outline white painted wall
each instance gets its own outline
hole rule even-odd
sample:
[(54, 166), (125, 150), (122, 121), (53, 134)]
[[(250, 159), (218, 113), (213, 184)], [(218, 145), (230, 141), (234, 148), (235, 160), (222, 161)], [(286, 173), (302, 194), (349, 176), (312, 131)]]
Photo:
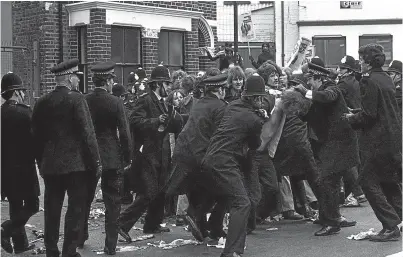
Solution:
[(344, 20), (355, 19), (353, 20), (362, 19), (379, 19), (402, 18), (403, 15), (401, 6), (402, 2), (398, 0), (370, 1), (362, 1), (362, 9), (340, 9), (340, 1), (313, 1), (309, 0), (307, 1), (299, 1), (300, 11), (300, 19), (303, 20)]
[(357, 59), (358, 57), (359, 40), (359, 36), (366, 34), (389, 34), (393, 35), (393, 59), (403, 60), (403, 32), (403, 24), (398, 24), (396, 25), (367, 25), (345, 26), (300, 26), (300, 36), (306, 37), (310, 39), (314, 36), (331, 35), (340, 35), (346, 37), (346, 54), (352, 56)]

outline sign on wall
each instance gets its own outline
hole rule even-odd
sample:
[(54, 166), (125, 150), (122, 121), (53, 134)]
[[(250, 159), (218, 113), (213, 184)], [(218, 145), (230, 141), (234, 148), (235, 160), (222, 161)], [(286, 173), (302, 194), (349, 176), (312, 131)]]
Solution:
[(362, 1), (340, 1), (340, 9), (362, 9)]

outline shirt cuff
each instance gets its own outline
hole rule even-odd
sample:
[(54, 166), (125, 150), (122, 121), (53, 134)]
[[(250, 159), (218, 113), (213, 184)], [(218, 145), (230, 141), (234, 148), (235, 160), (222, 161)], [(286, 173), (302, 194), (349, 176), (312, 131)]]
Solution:
[(312, 90), (308, 90), (306, 94), (305, 95), (306, 98), (311, 99), (312, 99)]

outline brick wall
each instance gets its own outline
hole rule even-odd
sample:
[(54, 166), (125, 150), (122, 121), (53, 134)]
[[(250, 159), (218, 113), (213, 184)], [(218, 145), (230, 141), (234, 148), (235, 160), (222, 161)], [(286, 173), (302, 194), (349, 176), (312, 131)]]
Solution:
[(150, 76), (152, 69), (158, 65), (158, 39), (156, 38), (144, 38), (143, 36), (142, 41), (142, 57), (143, 67), (146, 71), (149, 77)]
[(143, 5), (159, 7), (168, 8), (179, 9), (183, 10), (203, 12), (206, 19), (215, 20), (216, 20), (217, 11), (216, 6), (216, 1), (125, 1), (125, 3), (129, 3), (139, 5)]
[[(29, 49), (23, 54), (13, 54), (17, 57), (14, 63), (14, 71), (22, 76), (25, 83), (29, 83), (33, 80), (32, 76), (33, 64), (27, 64), (27, 60), (32, 60), (33, 41), (38, 41), (39, 49), (40, 78), (38, 80), (38, 87), (42, 94), (54, 89), (55, 83), (54, 76), (50, 72), (50, 68), (63, 60), (78, 58), (78, 47), (77, 28), (69, 26), (68, 21), (69, 17), (65, 5), (72, 2), (43, 2), (13, 2), (13, 28), (14, 32), (13, 39), (14, 45), (23, 46)], [(87, 26), (87, 33), (86, 62), (90, 66), (96, 62), (107, 61), (111, 59), (111, 26), (106, 24), (106, 9), (90, 9), (90, 22)], [(192, 19), (192, 31), (185, 32), (185, 68), (187, 72), (195, 74), (198, 70), (217, 66), (216, 62), (211, 62), (205, 57), (199, 57), (198, 49), (199, 45), (198, 20)], [(211, 1), (135, 1), (127, 3), (202, 12), (204, 17), (209, 20), (216, 20), (216, 1)], [(151, 71), (158, 63), (158, 38), (142, 38), (142, 63), (149, 76)], [(63, 52), (60, 54), (59, 37), (60, 6), (62, 8)], [(88, 77), (88, 86), (92, 88), (91, 72)], [(214, 28), (215, 43), (217, 39), (216, 28)]]
[[(111, 26), (106, 24), (106, 9), (90, 9), (90, 23), (87, 27), (87, 63), (89, 64), (89, 68), (94, 64), (100, 62), (105, 62), (111, 60)], [(90, 74), (89, 78), (89, 87), (92, 88), (93, 86), (92, 80)]]

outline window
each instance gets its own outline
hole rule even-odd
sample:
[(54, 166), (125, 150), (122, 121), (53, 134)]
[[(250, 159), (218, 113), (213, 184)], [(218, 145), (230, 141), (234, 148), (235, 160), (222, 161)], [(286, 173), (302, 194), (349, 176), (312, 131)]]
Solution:
[(159, 54), (159, 63), (162, 62), (165, 66), (169, 68), (171, 72), (180, 69), (184, 69), (184, 33), (179, 31), (167, 31), (161, 30), (159, 34), (159, 40), (158, 44)]
[(367, 44), (371, 43), (375, 43), (379, 44), (383, 46), (386, 59), (385, 64), (385, 66), (388, 66), (393, 59), (393, 36), (391, 35), (364, 35), (359, 37), (359, 45), (360, 47)]
[(81, 27), (77, 27), (78, 48), (78, 58), (80, 63), (79, 64), (79, 71), (83, 72), (83, 74), (81, 78), (80, 76), (79, 90), (84, 93), (88, 93), (88, 64), (86, 59), (87, 39), (87, 27), (85, 26), (79, 26)]
[(324, 62), (326, 67), (335, 67), (339, 64), (341, 60), (346, 54), (346, 38), (341, 36), (331, 37), (318, 36), (314, 36), (312, 40), (312, 44), (315, 45), (315, 49), (316, 51), (315, 55), (321, 58)]
[(111, 55), (112, 61), (116, 62), (115, 73), (117, 77), (115, 82), (120, 83), (124, 85), (128, 83), (127, 79), (129, 74), (141, 65), (141, 32), (139, 28), (112, 26), (111, 29)]

